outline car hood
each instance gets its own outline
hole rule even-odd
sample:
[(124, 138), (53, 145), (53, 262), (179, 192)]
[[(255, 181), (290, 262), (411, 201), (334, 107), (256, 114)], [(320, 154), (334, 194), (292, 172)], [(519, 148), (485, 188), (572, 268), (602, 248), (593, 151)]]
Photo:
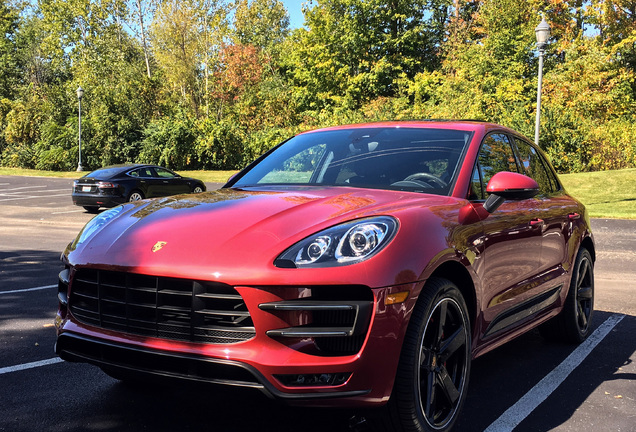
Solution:
[(273, 261), (283, 252), (298, 241), (323, 229), (349, 220), (376, 215), (393, 215), (399, 218), (399, 213), (417, 207), (444, 206), (455, 199), (447, 197), (395, 191), (383, 191), (353, 188), (292, 188), (277, 191), (263, 189), (243, 190), (226, 189), (194, 195), (186, 195), (126, 204), (118, 215), (81, 242), (76, 239), (66, 250), (69, 262), (75, 266), (93, 266), (176, 277), (185, 276), (209, 280), (232, 273), (234, 278), (260, 280), (258, 272), (274, 268)]

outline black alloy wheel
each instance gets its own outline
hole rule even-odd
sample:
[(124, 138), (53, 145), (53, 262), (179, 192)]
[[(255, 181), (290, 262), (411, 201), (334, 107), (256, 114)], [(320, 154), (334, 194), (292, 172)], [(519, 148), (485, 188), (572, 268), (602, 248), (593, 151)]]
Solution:
[(594, 290), (593, 263), (588, 251), (584, 249), (584, 253), (578, 258), (576, 268), (577, 276), (574, 285), (576, 296), (576, 313), (577, 329), (580, 334), (588, 334), (593, 310)]
[(458, 288), (451, 282), (445, 279), (432, 278), (423, 289), (415, 309), (406, 335), (393, 393), (388, 405), (392, 425), (387, 429), (399, 431), (447, 431), (451, 429), (457, 418), (466, 396), (471, 360), (471, 335), (469, 318), (465, 302)]
[(576, 260), (571, 270), (572, 274), (568, 293), (562, 311), (555, 317), (540, 327), (541, 334), (548, 340), (577, 344), (583, 342), (589, 335), (591, 331), (591, 324), (594, 308), (594, 262), (589, 251), (582, 247), (578, 252)]

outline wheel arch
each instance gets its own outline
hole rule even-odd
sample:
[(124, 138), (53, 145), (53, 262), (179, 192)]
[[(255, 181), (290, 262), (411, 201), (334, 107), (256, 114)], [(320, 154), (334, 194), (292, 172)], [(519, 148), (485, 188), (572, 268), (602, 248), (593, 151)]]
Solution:
[(474, 331), (477, 315), (477, 308), (476, 289), (472, 278), (466, 267), (459, 262), (455, 261), (446, 261), (433, 271), (430, 277), (437, 277), (444, 278), (452, 282), (457, 286), (465, 300), (468, 309), (471, 327)]
[(588, 250), (594, 262), (596, 261), (596, 256), (594, 243), (590, 236), (588, 236), (583, 239), (581, 243), (580, 248), (584, 248)]

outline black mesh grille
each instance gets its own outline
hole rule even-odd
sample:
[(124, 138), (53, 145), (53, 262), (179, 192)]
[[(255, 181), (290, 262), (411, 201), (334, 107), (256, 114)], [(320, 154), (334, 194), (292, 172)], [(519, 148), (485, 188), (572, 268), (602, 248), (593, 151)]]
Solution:
[(251, 318), (242, 298), (235, 289), (227, 285), (181, 279), (160, 277), (87, 269), (81, 269), (76, 272), (72, 280), (69, 306), (72, 313), (80, 322), (106, 329), (120, 331), (132, 334), (184, 341), (219, 344), (245, 341), (256, 335)]
[[(343, 337), (319, 337), (315, 339), (316, 346), (322, 351), (332, 354), (347, 355), (354, 354), (360, 350), (365, 339), (365, 334), (360, 335)], [(351, 310), (347, 311), (315, 311), (313, 314), (313, 324), (326, 327), (337, 327), (346, 326), (353, 327), (356, 319), (356, 311)]]

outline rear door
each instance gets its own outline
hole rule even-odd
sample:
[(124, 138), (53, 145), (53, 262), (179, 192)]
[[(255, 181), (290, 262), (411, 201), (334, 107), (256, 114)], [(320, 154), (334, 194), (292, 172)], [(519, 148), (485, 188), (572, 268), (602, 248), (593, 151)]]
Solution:
[(126, 192), (127, 196), (135, 190), (139, 190), (143, 195), (146, 198), (152, 197), (153, 189), (154, 187), (153, 182), (153, 178), (154, 174), (150, 167), (140, 167), (128, 172), (127, 175), (129, 178), (133, 179), (133, 184), (127, 187), (127, 191)]

